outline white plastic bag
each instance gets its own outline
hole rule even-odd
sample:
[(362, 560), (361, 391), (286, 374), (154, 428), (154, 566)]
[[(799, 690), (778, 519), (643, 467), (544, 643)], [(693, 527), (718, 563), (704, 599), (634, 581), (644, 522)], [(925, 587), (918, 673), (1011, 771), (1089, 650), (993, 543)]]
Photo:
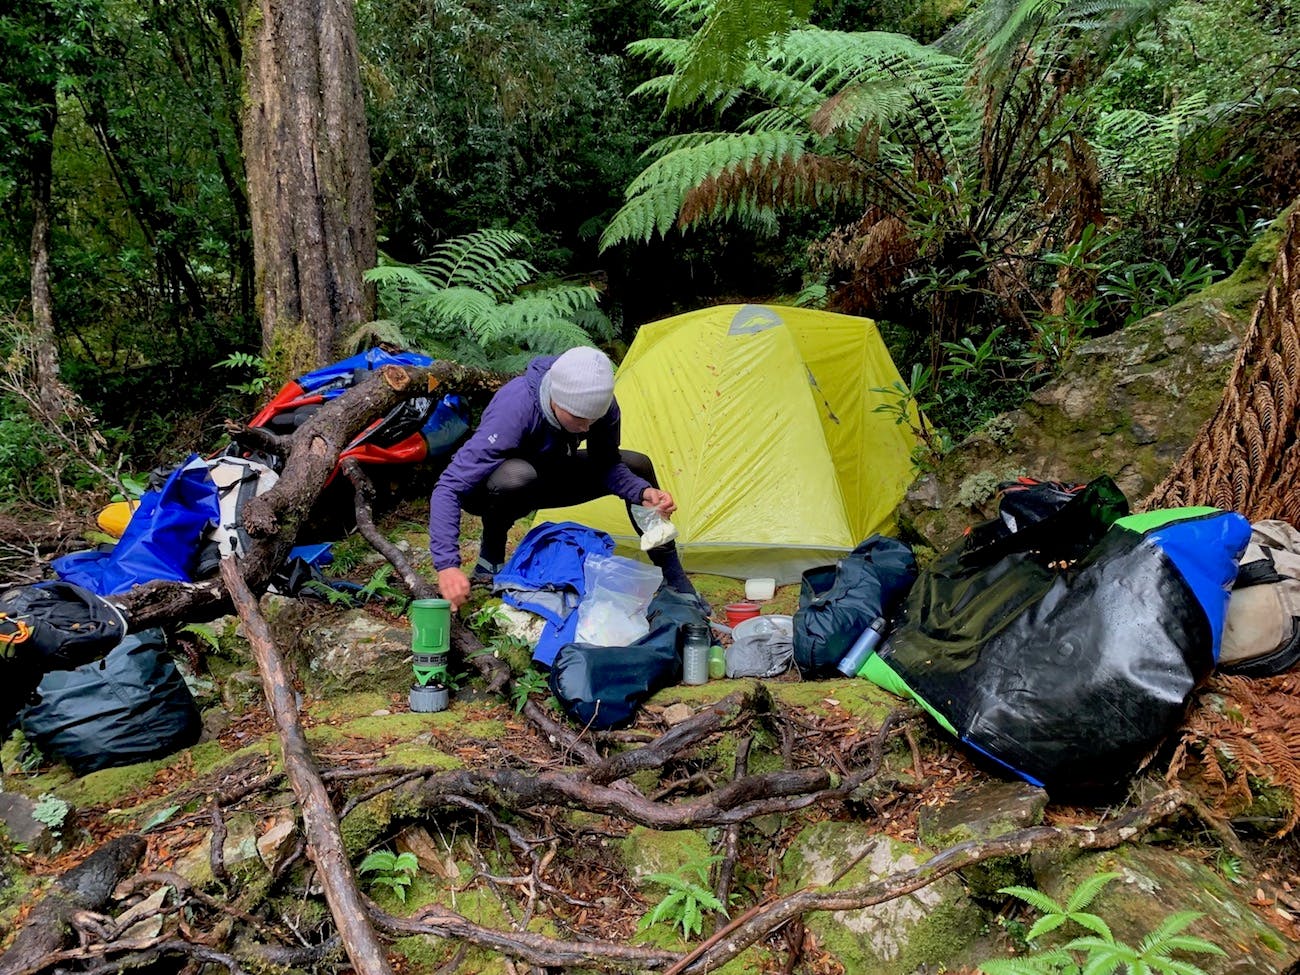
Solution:
[(605, 557), (590, 555), (584, 563), (584, 595), (578, 607), (577, 642), (600, 646), (626, 646), (644, 637), (650, 631), (645, 613), (650, 601), (662, 582), (662, 571), (656, 567), (618, 556)]
[(631, 505), (631, 514), (637, 526), (642, 532), (640, 543), (642, 550), (646, 551), (666, 544), (676, 539), (678, 532), (676, 526), (656, 508), (639, 505)]

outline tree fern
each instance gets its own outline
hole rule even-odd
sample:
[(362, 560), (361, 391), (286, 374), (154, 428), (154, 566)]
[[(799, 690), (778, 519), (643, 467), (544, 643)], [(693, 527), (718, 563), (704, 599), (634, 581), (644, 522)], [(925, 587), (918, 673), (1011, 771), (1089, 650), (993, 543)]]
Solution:
[(697, 141), (672, 139), (651, 148), (653, 154), (666, 149), (628, 186), (626, 203), (614, 216), (602, 237), (602, 248), (624, 240), (647, 240), (656, 233), (663, 234), (674, 225), (688, 194), (705, 182), (729, 172), (739, 174), (778, 160), (792, 162), (804, 154), (808, 135), (778, 129), (746, 133), (719, 133), (714, 137)]

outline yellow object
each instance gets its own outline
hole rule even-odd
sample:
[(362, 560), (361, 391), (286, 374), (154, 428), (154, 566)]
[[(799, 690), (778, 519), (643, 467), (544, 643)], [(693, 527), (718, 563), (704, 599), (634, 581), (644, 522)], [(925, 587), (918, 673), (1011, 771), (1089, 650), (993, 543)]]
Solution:
[(103, 531), (118, 538), (122, 536), (135, 510), (140, 504), (139, 500), (112, 502), (97, 514), (97, 523)]
[[(890, 533), (895, 511), (915, 473), (911, 462), (914, 433), (875, 407), (893, 400), (871, 388), (888, 388), (902, 380), (872, 320), (786, 306), (728, 305), (696, 311), (642, 326), (616, 374), (615, 392), (622, 414), (622, 447), (650, 455), (662, 487), (671, 492), (677, 504), (678, 549), (687, 570), (744, 578), (762, 576), (792, 583), (806, 567), (832, 563), (874, 532)], [(574, 507), (539, 511), (535, 522), (571, 520), (597, 528), (614, 536), (621, 555), (639, 551), (623, 501), (608, 497)]]

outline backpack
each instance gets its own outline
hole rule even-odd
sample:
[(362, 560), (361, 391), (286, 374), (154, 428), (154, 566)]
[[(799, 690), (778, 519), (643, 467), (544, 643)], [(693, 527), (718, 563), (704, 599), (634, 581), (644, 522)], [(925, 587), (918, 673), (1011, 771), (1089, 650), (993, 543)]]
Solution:
[(1289, 670), (1300, 658), (1300, 531), (1284, 521), (1268, 520), (1253, 523), (1250, 541), (1240, 561), (1237, 577), (1230, 598), (1219, 658), (1219, 669), (1226, 673), (1254, 677), (1271, 676)]
[(268, 466), (255, 460), (231, 456), (222, 456), (207, 462), (209, 474), (216, 485), (220, 512), (219, 522), (205, 530), (195, 572), (195, 578), (201, 578), (218, 569), (221, 558), (227, 555), (243, 556), (250, 550), (251, 542), (242, 520), (242, 510), (247, 501), (270, 490), (278, 480), (278, 475)]
[(802, 574), (799, 604), (792, 621), (792, 648), (795, 663), (804, 679), (839, 676), (835, 668), (860, 635), (879, 616), (890, 617), (918, 576), (913, 551), (906, 543), (877, 534), (871, 536), (836, 564), (807, 570)]

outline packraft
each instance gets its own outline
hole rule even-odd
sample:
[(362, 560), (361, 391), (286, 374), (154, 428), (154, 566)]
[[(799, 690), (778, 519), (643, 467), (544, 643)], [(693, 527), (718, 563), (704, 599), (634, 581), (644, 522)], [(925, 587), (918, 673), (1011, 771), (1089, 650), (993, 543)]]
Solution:
[(1184, 508), (1127, 516), (1123, 496), (1107, 477), (1093, 482), (1047, 518), (983, 546), (959, 545), (922, 573), (906, 599), (900, 623), (859, 673), (889, 690), (913, 698), (965, 746), (999, 766), (1059, 794), (1093, 794), (1120, 786), (1182, 721), (1193, 691), (1215, 668), (1236, 563), (1250, 533), (1242, 516), (1212, 508)]
[(1222, 672), (1258, 678), (1282, 673), (1300, 661), (1300, 531), (1284, 521), (1267, 520), (1252, 524), (1251, 539), (1242, 558), (1230, 600), (1219, 661)]
[[(469, 430), (469, 414), (466, 402), (459, 395), (447, 394), (440, 398), (420, 396), (404, 400), (354, 438), (340, 453), (339, 462), (350, 459), (369, 464), (413, 463), (450, 453)], [(403, 365), (421, 368), (433, 365), (433, 358), (408, 351), (393, 353), (375, 348), (305, 374), (284, 385), (275, 395), (249, 422), (250, 427), (261, 427), (280, 435), (290, 435), (323, 405), (357, 384), (385, 365)], [(331, 481), (339, 470), (337, 465), (330, 476)]]

